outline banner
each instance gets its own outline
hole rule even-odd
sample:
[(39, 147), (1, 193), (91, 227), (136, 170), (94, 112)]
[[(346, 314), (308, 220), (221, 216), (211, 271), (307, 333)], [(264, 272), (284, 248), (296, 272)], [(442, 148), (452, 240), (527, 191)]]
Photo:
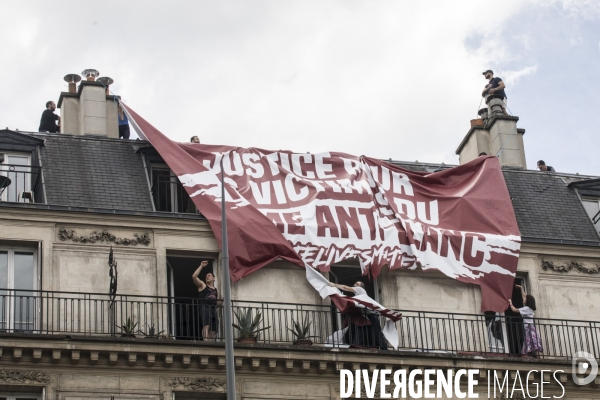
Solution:
[(333, 152), (314, 154), (173, 142), (123, 104), (134, 129), (152, 144), (179, 179), (199, 210), (208, 220), (219, 244), (221, 239), (221, 163), (225, 177), (231, 277), (235, 282), (276, 259), (287, 260), (302, 267), (306, 264), (321, 271), (328, 271), (331, 265), (349, 259), (358, 259), (364, 275), (378, 276), (383, 268), (437, 270), (458, 281), (480, 285), (482, 293), (482, 311), (504, 312), (511, 294), (520, 248), (520, 235), (509, 195), (497, 157), (480, 157), (466, 164), (434, 173), (410, 171), (378, 159)]

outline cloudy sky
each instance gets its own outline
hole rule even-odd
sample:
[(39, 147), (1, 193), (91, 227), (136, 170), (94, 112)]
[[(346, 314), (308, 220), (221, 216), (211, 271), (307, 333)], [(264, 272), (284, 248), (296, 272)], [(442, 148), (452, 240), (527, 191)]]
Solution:
[(183, 141), (198, 133), (203, 143), (316, 152), (329, 150), (396, 160), (457, 163), (456, 148), (469, 128), (469, 119), (476, 118), (485, 81), (480, 72), (491, 67), (506, 83), (509, 110), (520, 118), (518, 126), (526, 129), (525, 142), (528, 165), (532, 170), (540, 157), (559, 171), (600, 175), (600, 0), (439, 1), (256, 1), (115, 1), (91, 2), (79, 1), (4, 1), (0, 6), (1, 66), (0, 127), (36, 131), (46, 100), (58, 100), (59, 92), (68, 90), (62, 76), (93, 67), (116, 81), (110, 89), (171, 139)]

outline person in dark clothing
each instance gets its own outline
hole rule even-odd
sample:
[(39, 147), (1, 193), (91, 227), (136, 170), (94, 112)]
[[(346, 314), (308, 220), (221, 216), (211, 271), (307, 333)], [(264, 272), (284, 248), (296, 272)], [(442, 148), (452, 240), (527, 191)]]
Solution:
[(198, 136), (192, 136), (190, 140), (190, 142), (196, 144), (200, 144), (200, 141)]
[[(345, 336), (345, 342), (353, 346), (361, 347), (378, 348), (382, 350), (387, 350), (387, 342), (382, 332), (378, 314), (368, 309), (355, 309), (352, 313), (346, 314), (345, 323), (348, 327)], [(364, 284), (358, 280), (352, 287), (331, 283), (329, 285), (344, 291), (354, 293), (354, 295), (367, 295)]]
[[(509, 354), (513, 356), (517, 356), (521, 354), (522, 347), (525, 331), (524, 332), (523, 318), (520, 312), (514, 312), (510, 305), (505, 312), (508, 346)], [(517, 308), (522, 308), (524, 305), (521, 286), (515, 284), (513, 288), (512, 297), (511, 296), (512, 305)]]
[(128, 122), (128, 119), (121, 106), (120, 104), (118, 107), (118, 120), (119, 134), (119, 138), (128, 139), (130, 138), (130, 130)]
[(547, 166), (543, 160), (539, 160), (537, 163), (537, 166), (540, 171), (547, 172), (556, 172), (554, 168), (550, 166)]
[[(492, 76), (494, 75), (493, 70), (488, 70), (483, 73), (484, 77), (490, 82), (485, 86), (482, 92), (482, 96), (486, 96), (488, 94), (492, 94), (502, 96), (503, 100), (502, 108), (504, 115), (509, 115), (507, 111), (507, 98), (506, 94), (504, 90), (506, 86), (505, 85), (501, 78)], [(491, 116), (491, 109), (490, 114)]]
[[(48, 101), (46, 104), (46, 110), (43, 111), (38, 131), (41, 132), (60, 133), (60, 117), (53, 112), (56, 110), (56, 104), (52, 101)], [(55, 122), (58, 121), (58, 124)]]
[(216, 335), (218, 324), (217, 312), (216, 308), (218, 299), (218, 290), (214, 287), (215, 277), (212, 272), (208, 272), (205, 278), (205, 282), (198, 278), (202, 269), (208, 265), (208, 261), (202, 261), (200, 265), (194, 273), (193, 272), (192, 278), (198, 289), (198, 295), (200, 310), (200, 319), (202, 326), (202, 332), (203, 340), (208, 341), (214, 341)]

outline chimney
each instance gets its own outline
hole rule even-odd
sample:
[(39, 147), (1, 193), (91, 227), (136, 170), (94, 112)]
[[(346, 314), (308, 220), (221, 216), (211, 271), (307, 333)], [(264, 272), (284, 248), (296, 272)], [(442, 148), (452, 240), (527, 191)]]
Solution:
[(479, 110), (479, 119), (471, 121), (471, 127), (455, 152), (459, 155), (459, 164), (464, 164), (476, 158), (482, 153), (498, 156), (502, 166), (523, 169), (527, 169), (524, 148), (523, 137), (525, 129), (517, 128), (518, 117), (504, 115), (502, 109), (502, 99), (498, 96), (490, 95), (486, 97), (487, 107)]
[(79, 77), (75, 78), (72, 73), (64, 77), (66, 81), (69, 77), (69, 92), (61, 92), (57, 107), (61, 109), (61, 133), (77, 135), (84, 135), (105, 136), (118, 139), (118, 125), (116, 96), (109, 94), (108, 88), (114, 81), (109, 77), (98, 78), (99, 72), (94, 69), (86, 69), (81, 74), (87, 79), (81, 81), (77, 90), (75, 90), (75, 83)]
[(77, 74), (69, 74), (65, 75), (64, 80), (68, 83), (69, 93), (76, 93), (76, 82), (77, 84), (81, 80), (81, 76)]

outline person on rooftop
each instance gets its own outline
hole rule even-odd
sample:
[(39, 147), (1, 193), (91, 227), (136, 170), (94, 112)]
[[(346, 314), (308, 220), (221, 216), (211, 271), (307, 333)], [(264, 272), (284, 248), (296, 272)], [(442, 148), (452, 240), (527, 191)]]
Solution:
[[(56, 110), (56, 104), (52, 101), (48, 101), (46, 104), (46, 110), (43, 111), (38, 131), (41, 132), (60, 133), (60, 117), (53, 112)], [(58, 124), (55, 122), (58, 121)]]
[(540, 171), (547, 172), (556, 172), (554, 168), (550, 166), (547, 166), (544, 160), (540, 160), (537, 162), (537, 166)]
[(119, 138), (128, 139), (130, 138), (130, 128), (128, 123), (128, 119), (122, 108), (120, 104), (119, 103), (118, 110), (118, 122), (119, 134)]
[[(502, 110), (505, 115), (509, 115), (507, 111), (507, 98), (506, 94), (504, 90), (506, 86), (505, 85), (501, 78), (492, 76), (494, 75), (493, 70), (486, 70), (483, 74), (486, 79), (490, 82), (485, 86), (482, 92), (482, 96), (486, 96), (487, 94), (494, 95), (502, 96)], [(491, 115), (491, 109), (490, 112)]]
[(200, 144), (200, 141), (198, 136), (192, 136), (190, 140), (191, 143)]

